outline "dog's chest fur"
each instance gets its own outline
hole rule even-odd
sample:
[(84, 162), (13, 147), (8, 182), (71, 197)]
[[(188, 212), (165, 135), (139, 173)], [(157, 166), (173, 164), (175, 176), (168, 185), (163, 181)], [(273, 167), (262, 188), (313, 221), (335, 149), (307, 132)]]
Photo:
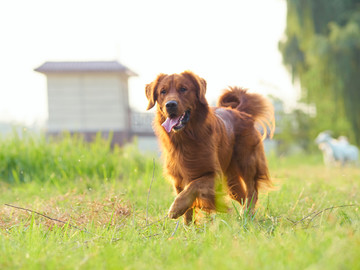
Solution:
[[(186, 183), (177, 183), (178, 185), (183, 186), (189, 182), (200, 177), (205, 174), (216, 171), (214, 164), (216, 164), (216, 157), (212, 140), (208, 141), (201, 140), (194, 144), (187, 144), (185, 140), (183, 143), (174, 143), (167, 145), (165, 145), (166, 149), (164, 159), (167, 173), (175, 178), (179, 178), (182, 179), (181, 182), (186, 181)], [(205, 163), (208, 166), (204, 166)]]

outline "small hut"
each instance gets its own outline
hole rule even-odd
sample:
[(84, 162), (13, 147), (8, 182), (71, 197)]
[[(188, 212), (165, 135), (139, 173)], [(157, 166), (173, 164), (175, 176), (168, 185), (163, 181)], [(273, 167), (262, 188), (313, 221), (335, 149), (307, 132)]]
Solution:
[(84, 135), (87, 140), (91, 140), (96, 133), (100, 132), (106, 137), (111, 131), (113, 134), (113, 142), (121, 144), (130, 139), (132, 135), (130, 122), (131, 114), (128, 95), (128, 80), (130, 76), (137, 76), (134, 72), (116, 61), (93, 61), (91, 62), (46, 62), (34, 70), (46, 75), (47, 79), (48, 107), (48, 114), (47, 133), (50, 135), (55, 135), (65, 131), (72, 133), (80, 133)]

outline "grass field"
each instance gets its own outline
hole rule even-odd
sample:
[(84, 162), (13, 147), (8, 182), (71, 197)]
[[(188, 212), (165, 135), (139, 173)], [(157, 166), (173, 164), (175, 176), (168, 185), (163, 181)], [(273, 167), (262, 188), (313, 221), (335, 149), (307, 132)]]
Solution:
[[(360, 213), (359, 208), (360, 168), (326, 169), (322, 164), (320, 156), (269, 157), (270, 170), (277, 189), (261, 195), (255, 217), (250, 217), (242, 212), (238, 204), (228, 202), (229, 212), (203, 216), (199, 225), (185, 226), (180, 222), (164, 218), (174, 196), (172, 188), (162, 176), (161, 162), (155, 154), (141, 155), (133, 145), (123, 148), (110, 149), (109, 143), (98, 138), (93, 144), (86, 144), (81, 139), (65, 136), (62, 140), (54, 141), (28, 136), (22, 139), (16, 137), (0, 140), (0, 269), (250, 269), (360, 269)], [(29, 210), (18, 209), (13, 206), (24, 208)]]

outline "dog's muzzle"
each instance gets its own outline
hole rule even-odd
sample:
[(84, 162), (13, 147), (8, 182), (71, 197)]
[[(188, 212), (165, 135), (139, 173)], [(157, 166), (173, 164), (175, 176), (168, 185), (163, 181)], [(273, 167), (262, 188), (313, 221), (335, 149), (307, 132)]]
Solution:
[(169, 101), (165, 104), (166, 110), (168, 114), (168, 115), (172, 116), (172, 115), (176, 114), (178, 107), (178, 103), (174, 100), (170, 100), (172, 101)]

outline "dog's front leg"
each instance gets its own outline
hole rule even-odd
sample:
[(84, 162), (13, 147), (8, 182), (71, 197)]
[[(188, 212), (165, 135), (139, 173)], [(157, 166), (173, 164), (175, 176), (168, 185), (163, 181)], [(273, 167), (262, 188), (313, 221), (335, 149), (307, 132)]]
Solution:
[[(184, 218), (184, 222), (186, 225), (190, 225), (193, 221), (193, 213), (194, 209), (192, 207), (188, 209), (183, 216)], [(183, 190), (184, 189), (179, 186), (175, 186), (176, 193), (178, 194), (183, 191)]]
[(171, 219), (176, 219), (181, 216), (192, 206), (194, 202), (197, 198), (205, 202), (208, 207), (215, 209), (215, 202), (214, 181), (215, 173), (208, 173), (206, 175), (196, 179), (191, 182), (186, 186), (184, 190), (179, 193), (170, 208), (168, 215)]

